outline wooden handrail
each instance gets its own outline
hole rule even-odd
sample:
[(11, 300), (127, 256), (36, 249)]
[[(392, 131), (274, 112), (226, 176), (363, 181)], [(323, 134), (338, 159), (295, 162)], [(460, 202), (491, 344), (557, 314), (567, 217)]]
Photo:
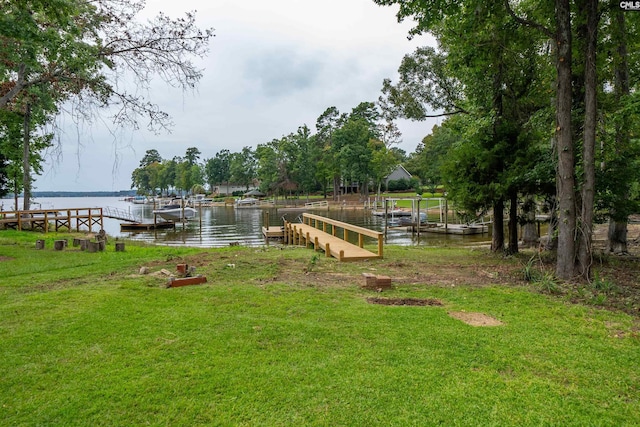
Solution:
[(304, 212), (302, 218), (304, 223), (315, 228), (318, 228), (318, 222), (322, 223), (322, 229), (326, 234), (326, 225), (329, 224), (332, 226), (332, 235), (336, 237), (336, 227), (343, 228), (342, 239), (346, 241), (348, 240), (348, 232), (351, 231), (358, 234), (358, 245), (361, 249), (364, 245), (363, 235), (373, 238), (377, 240), (377, 254), (381, 259), (383, 256), (383, 237), (384, 233), (372, 230), (340, 221), (325, 217)]
[(49, 221), (55, 221), (56, 232), (62, 223), (67, 223), (65, 225), (70, 231), (72, 227), (71, 220), (76, 219), (76, 230), (79, 231), (81, 224), (87, 226), (91, 232), (93, 225), (98, 225), (101, 229), (103, 226), (103, 210), (99, 207), (92, 207), (90, 208), (72, 208), (50, 209), (41, 209), (25, 211), (23, 210), (0, 211), (0, 224), (9, 225), (14, 223), (18, 230), (23, 230), (24, 226), (28, 224), (41, 226), (45, 233), (49, 231)]
[[(346, 223), (336, 220), (317, 215), (312, 214), (308, 213), (303, 213), (303, 223), (305, 218), (315, 220), (319, 222), (325, 223), (345, 229), (374, 238), (378, 239), (378, 236), (383, 235), (383, 233), (358, 226)], [(309, 222), (304, 222), (310, 225), (312, 224)]]

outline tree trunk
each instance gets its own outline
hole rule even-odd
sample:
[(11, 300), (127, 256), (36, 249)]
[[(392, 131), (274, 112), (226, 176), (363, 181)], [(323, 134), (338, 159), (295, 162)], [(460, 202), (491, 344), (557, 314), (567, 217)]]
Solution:
[(556, 0), (556, 15), (557, 29), (556, 38), (557, 50), (556, 54), (557, 82), (556, 107), (556, 148), (558, 155), (557, 181), (558, 213), (558, 244), (556, 270), (557, 277), (564, 280), (572, 279), (574, 272), (576, 216), (574, 167), (575, 169), (574, 146), (572, 138), (571, 109), (572, 105), (571, 28), (570, 0)]
[[(628, 55), (627, 47), (625, 14), (622, 10), (618, 10), (615, 17), (616, 25), (618, 32), (616, 39), (618, 47), (617, 55), (618, 55), (615, 68), (615, 86), (616, 102), (619, 103), (621, 98), (630, 94)], [(625, 213), (618, 212), (617, 206), (613, 206), (610, 216), (607, 247), (607, 251), (617, 254), (624, 254), (628, 253), (627, 242), (627, 221)], [(615, 144), (616, 156), (625, 156), (622, 153), (626, 151), (630, 144), (630, 136), (628, 124), (630, 121), (627, 116), (621, 123), (616, 125)], [(630, 184), (627, 182), (625, 188), (621, 190), (621, 199), (626, 200), (629, 195), (629, 188)]]
[(522, 232), (522, 241), (523, 247), (533, 247), (538, 244), (539, 238), (537, 226), (536, 221), (536, 209), (535, 202), (532, 196), (527, 196), (523, 209), (523, 213), (526, 219)]
[(607, 251), (616, 254), (628, 254), (627, 241), (627, 223), (619, 222), (614, 220), (610, 220), (609, 225), (608, 232), (608, 236)]
[(558, 219), (556, 205), (557, 201), (554, 199), (552, 203), (550, 203), (551, 207), (549, 211), (549, 223), (547, 235), (547, 239), (545, 245), (545, 249), (550, 251), (557, 250), (558, 246), (558, 235), (557, 231), (558, 225)]
[(518, 253), (518, 200), (517, 193), (513, 192), (510, 196), (509, 221), (508, 228), (509, 226), (509, 238), (508, 251), (510, 254), (514, 254)]
[(494, 202), (493, 209), (492, 236), (491, 250), (494, 252), (504, 251), (504, 199), (499, 199), (498, 201)]
[(595, 192), (595, 153), (597, 110), (597, 102), (596, 98), (597, 86), (596, 53), (598, 21), (598, 0), (586, 0), (584, 11), (586, 15), (586, 31), (587, 37), (585, 49), (585, 68), (584, 72), (585, 88), (585, 107), (583, 149), (583, 170), (581, 222), (581, 229), (578, 236), (578, 245), (576, 274), (588, 281), (590, 276), (592, 261), (592, 240)]
[(31, 107), (29, 103), (27, 103), (25, 109), (23, 128), (23, 210), (30, 211), (31, 189), (30, 162), (30, 133)]

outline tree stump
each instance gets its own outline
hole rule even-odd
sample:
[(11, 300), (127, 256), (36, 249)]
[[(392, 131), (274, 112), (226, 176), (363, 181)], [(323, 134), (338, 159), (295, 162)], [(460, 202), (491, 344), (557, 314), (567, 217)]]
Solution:
[(72, 244), (73, 247), (77, 247), (80, 246), (81, 242), (81, 239), (79, 238), (74, 238)]
[(39, 250), (44, 249), (45, 247), (45, 240), (41, 239), (37, 239), (39, 240), (36, 240), (35, 248)]
[(88, 239), (79, 239), (79, 245), (81, 250), (83, 251), (87, 250), (87, 248), (89, 241)]
[(91, 253), (94, 253), (98, 251), (99, 249), (99, 244), (100, 243), (96, 242), (87, 241), (86, 250)]
[(59, 251), (63, 250), (66, 246), (66, 240), (57, 240), (55, 241), (54, 242), (54, 250)]
[(116, 242), (115, 245), (115, 251), (118, 252), (124, 252), (125, 250), (125, 243), (123, 242)]
[(98, 251), (104, 251), (106, 247), (106, 241), (104, 240), (99, 240), (96, 242), (98, 246)]

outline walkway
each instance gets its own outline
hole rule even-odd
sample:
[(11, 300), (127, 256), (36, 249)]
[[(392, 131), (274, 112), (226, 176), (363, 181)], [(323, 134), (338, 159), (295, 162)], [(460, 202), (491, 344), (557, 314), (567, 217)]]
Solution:
[(103, 208), (103, 216), (114, 219), (121, 220), (133, 223), (141, 223), (143, 218), (137, 217), (130, 212), (126, 210), (118, 208), (108, 206)]
[[(383, 233), (371, 230), (321, 216), (303, 213), (303, 223), (293, 223), (285, 222), (285, 243), (303, 245), (309, 248), (312, 244), (315, 250), (324, 250), (327, 257), (333, 256), (340, 261), (351, 261), (383, 258)], [(376, 238), (377, 244), (377, 254), (364, 248), (364, 237)], [(358, 245), (348, 242), (350, 232), (357, 235)], [(341, 230), (342, 237), (338, 237), (338, 230)], [(331, 233), (327, 232), (330, 227)]]

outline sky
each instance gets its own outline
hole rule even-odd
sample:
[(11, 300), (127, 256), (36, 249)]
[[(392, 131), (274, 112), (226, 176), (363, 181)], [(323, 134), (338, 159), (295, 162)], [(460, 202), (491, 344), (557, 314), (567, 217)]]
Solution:
[[(161, 11), (172, 17), (179, 17), (188, 11), (197, 10), (197, 25), (201, 28), (213, 27), (215, 35), (211, 42), (208, 57), (196, 62), (203, 70), (204, 75), (195, 91), (186, 93), (157, 82), (149, 98), (172, 116), (173, 126), (170, 133), (155, 134), (145, 130), (115, 129), (103, 120), (79, 127), (68, 117), (62, 116), (58, 120), (62, 131), (57, 135), (58, 147), (47, 154), (43, 173), (35, 182), (35, 191), (116, 191), (131, 189), (131, 172), (136, 168), (147, 150), (156, 149), (165, 160), (184, 155), (189, 146), (201, 150), (201, 162), (224, 149), (238, 153), (244, 146), (254, 147), (294, 132), (305, 123), (315, 133), (315, 121), (328, 107), (335, 106), (341, 112), (348, 113), (361, 102), (374, 102), (380, 97), (383, 78), (397, 79), (397, 70), (404, 55), (411, 53), (419, 46), (434, 43), (428, 36), (407, 38), (411, 23), (398, 23), (395, 15), (398, 7), (382, 7), (369, 0), (148, 0), (144, 15), (152, 16)], [(410, 154), (438, 121), (434, 119), (426, 122), (398, 121), (398, 126), (403, 134), (400, 147)]]

